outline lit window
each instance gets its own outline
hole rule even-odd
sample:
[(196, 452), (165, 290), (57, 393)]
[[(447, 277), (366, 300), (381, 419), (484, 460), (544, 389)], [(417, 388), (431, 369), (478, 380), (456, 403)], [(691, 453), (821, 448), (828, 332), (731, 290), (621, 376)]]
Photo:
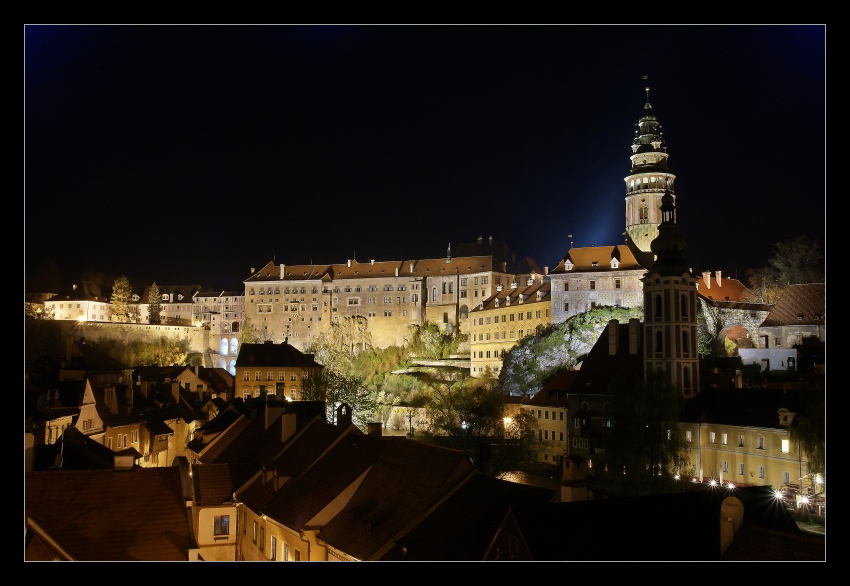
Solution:
[(784, 437), (781, 441), (781, 449), (782, 453), (789, 453), (790, 449), (790, 440)]

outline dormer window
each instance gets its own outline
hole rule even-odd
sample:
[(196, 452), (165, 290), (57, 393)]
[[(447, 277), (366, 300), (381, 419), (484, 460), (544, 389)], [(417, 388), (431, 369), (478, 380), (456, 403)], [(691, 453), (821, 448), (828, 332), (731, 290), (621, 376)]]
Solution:
[(598, 265), (598, 261), (593, 261), (592, 263), (592, 267), (597, 267)]
[(613, 269), (617, 269), (619, 266), (619, 261), (616, 259), (612, 259), (611, 262), (611, 268)]
[(565, 262), (565, 270), (567, 271), (571, 271), (573, 268), (573, 263), (569, 262)]

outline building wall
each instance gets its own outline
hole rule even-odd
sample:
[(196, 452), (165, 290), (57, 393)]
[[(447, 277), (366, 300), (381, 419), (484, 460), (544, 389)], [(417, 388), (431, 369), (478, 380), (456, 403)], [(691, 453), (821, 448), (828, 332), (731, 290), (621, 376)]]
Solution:
[(538, 444), (537, 457), (539, 461), (548, 464), (559, 464), (562, 458), (567, 455), (569, 438), (568, 429), (568, 413), (566, 407), (561, 407), (538, 405), (522, 405), (522, 411), (531, 415), (537, 424), (537, 433)]
[(643, 303), (643, 288), (640, 279), (645, 275), (645, 270), (607, 270), (595, 272), (571, 272), (550, 274), (551, 287), (552, 323), (561, 323), (575, 315), (589, 310), (596, 306), (638, 307)]
[(84, 322), (94, 321), (99, 322), (109, 322), (111, 319), (112, 307), (110, 303), (84, 300), (75, 301), (71, 300), (58, 300), (54, 301), (44, 301), (45, 309), (48, 313), (52, 312), (53, 319), (60, 320), (74, 320)]
[(302, 367), (275, 367), (257, 366), (255, 367), (235, 367), (236, 372), (234, 384), (236, 397), (246, 398), (250, 396), (257, 397), (264, 393), (273, 394), (279, 399), (301, 400), (301, 386), (304, 378), (316, 370)]
[(702, 479), (713, 478), (726, 483), (757, 485), (769, 485), (777, 489), (787, 483), (799, 483), (799, 479), (807, 470), (807, 460), (801, 456), (799, 445), (791, 438), (786, 428), (765, 428), (712, 424), (682, 423), (685, 440), (689, 447), (689, 460), (695, 474)]
[(165, 325), (112, 323), (87, 322), (75, 328), (75, 337), (98, 341), (114, 341), (125, 343), (136, 340), (145, 341), (157, 341), (162, 337), (177, 341), (186, 340), (190, 351), (203, 353), (208, 345), (208, 332), (202, 327)]
[[(238, 528), (236, 507), (232, 505), (224, 505), (217, 507), (197, 507), (194, 511), (195, 532), (199, 555), (206, 561), (235, 561), (236, 541)], [(220, 521), (218, 525), (218, 533), (216, 533), (216, 519), (227, 518), (227, 533), (224, 532), (224, 526)]]
[(470, 315), (470, 349), (471, 375), (476, 376), (482, 375), (488, 367), (496, 376), (501, 371), (504, 355), (525, 336), (534, 334), (538, 327), (545, 327), (551, 323), (551, 308), (547, 294), (539, 301), (534, 297), (522, 302), (514, 300), (510, 305), (504, 304), (497, 308), (481, 310), (475, 308)]

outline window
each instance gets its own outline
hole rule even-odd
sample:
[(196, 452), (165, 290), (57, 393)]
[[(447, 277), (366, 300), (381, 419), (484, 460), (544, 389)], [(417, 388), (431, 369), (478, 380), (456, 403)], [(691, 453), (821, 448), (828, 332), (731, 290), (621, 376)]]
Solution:
[(214, 536), (229, 536), (229, 515), (214, 516)]
[(721, 472), (726, 473), (728, 473), (728, 462), (727, 460), (723, 460), (721, 466)]
[(621, 289), (621, 279), (615, 279), (614, 281), (614, 285), (615, 289)]
[(596, 290), (596, 281), (594, 280), (590, 280), (589, 282), (590, 290)]
[(728, 433), (724, 432), (721, 434), (722, 444), (723, 445), (728, 445)]
[(781, 452), (784, 453), (789, 453), (790, 449), (790, 440), (784, 437), (781, 441)]
[(257, 540), (258, 528), (257, 523), (256, 521), (253, 521), (252, 541), (256, 546)]
[(284, 543), (283, 548), (283, 555), (282, 560), (285, 561), (289, 561), (289, 545), (286, 543)]
[(712, 444), (716, 443), (716, 434), (714, 431), (710, 431), (709, 434), (709, 443), (713, 443)]
[(757, 449), (764, 450), (764, 436), (759, 435), (758, 437), (757, 444)]
[(745, 474), (745, 465), (742, 463), (741, 462), (738, 466), (738, 474), (742, 476)]
[(690, 430), (686, 430), (685, 434), (687, 443), (688, 442), (691, 443), (693, 439), (692, 436), (692, 431)]
[(759, 479), (764, 479), (765, 477), (765, 467), (763, 466), (759, 466)]
[(264, 547), (264, 543), (265, 535), (264, 527), (260, 527), (259, 538), (259, 547), (260, 551), (263, 551)]
[(738, 448), (739, 447), (743, 447), (745, 446), (744, 439), (744, 434), (739, 434)]
[(790, 483), (790, 474), (788, 471), (784, 471), (786, 472), (783, 472), (783, 483), (787, 485), (788, 484)]
[(277, 551), (277, 539), (275, 536), (271, 536), (270, 541), (270, 547), (269, 558), (271, 561), (275, 561), (277, 557), (276, 555)]

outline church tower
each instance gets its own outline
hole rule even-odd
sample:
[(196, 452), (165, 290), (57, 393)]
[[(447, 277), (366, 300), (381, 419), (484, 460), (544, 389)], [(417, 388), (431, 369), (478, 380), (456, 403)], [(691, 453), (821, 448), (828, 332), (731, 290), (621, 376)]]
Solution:
[(645, 89), (647, 97), (643, 115), (636, 124), (631, 157), (631, 174), (624, 179), (626, 186), (626, 230), (629, 237), (640, 250), (649, 253), (651, 243), (658, 235), (658, 228), (661, 221), (661, 201), (665, 192), (669, 192), (675, 200), (674, 184), (675, 176), (668, 172), (668, 156), (661, 125), (653, 111), (649, 98), (649, 85)]
[(692, 277), (684, 259), (686, 241), (678, 234), (674, 196), (668, 191), (664, 191), (661, 200), (658, 236), (650, 244), (656, 260), (643, 278), (644, 304), (644, 372), (647, 377), (655, 372), (662, 371), (673, 386), (678, 388), (686, 400), (699, 393), (699, 360), (697, 342), (697, 291), (695, 284), (697, 280)]

